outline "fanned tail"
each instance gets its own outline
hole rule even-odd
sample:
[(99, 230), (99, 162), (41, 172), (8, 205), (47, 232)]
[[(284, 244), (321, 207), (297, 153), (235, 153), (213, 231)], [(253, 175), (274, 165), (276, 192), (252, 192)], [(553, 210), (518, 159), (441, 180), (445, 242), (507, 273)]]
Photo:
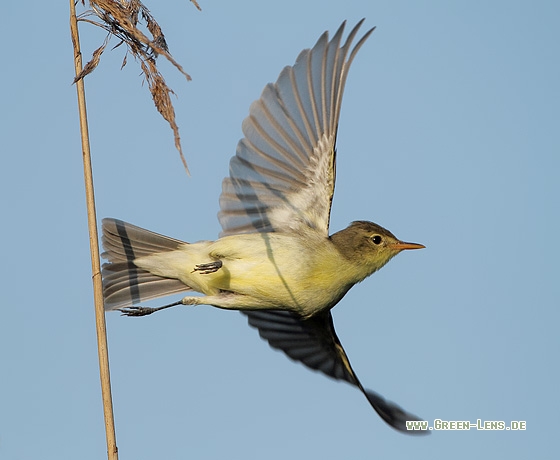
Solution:
[(156, 253), (174, 251), (185, 242), (161, 235), (113, 218), (105, 218), (102, 223), (102, 241), (105, 252), (101, 256), (109, 261), (102, 266), (103, 287), (106, 310), (113, 310), (134, 305), (142, 301), (190, 290), (190, 288), (177, 279), (173, 279), (161, 277), (139, 268), (133, 263), (134, 259)]

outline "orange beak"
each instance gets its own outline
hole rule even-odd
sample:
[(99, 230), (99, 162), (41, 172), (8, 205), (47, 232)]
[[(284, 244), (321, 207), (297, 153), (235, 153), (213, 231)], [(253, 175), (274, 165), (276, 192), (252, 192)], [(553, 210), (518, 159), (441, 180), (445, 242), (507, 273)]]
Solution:
[(412, 243), (399, 241), (390, 245), (392, 248), (399, 251), (404, 250), (421, 249), (426, 247), (422, 244)]

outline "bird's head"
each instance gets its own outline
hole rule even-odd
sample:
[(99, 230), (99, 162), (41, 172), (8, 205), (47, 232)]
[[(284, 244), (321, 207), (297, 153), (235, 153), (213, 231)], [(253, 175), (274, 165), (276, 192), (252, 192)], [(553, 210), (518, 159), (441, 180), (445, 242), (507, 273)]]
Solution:
[(362, 279), (370, 275), (381, 268), (392, 258), (400, 252), (404, 250), (425, 248), (422, 244), (404, 242), (396, 238), (391, 232), (380, 226), (374, 223), (366, 221), (354, 221), (347, 228), (332, 235), (331, 239), (338, 250), (346, 259), (350, 260), (359, 272), (359, 277)]

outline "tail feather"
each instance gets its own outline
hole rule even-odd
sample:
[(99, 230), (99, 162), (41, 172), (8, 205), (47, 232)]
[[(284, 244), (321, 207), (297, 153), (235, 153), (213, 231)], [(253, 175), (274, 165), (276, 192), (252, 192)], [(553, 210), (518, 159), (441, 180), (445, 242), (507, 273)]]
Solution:
[(115, 261), (130, 261), (128, 256), (131, 250), (134, 258), (142, 257), (157, 252), (165, 252), (177, 249), (180, 245), (185, 244), (184, 242), (153, 232), (144, 229), (117, 219), (105, 218), (102, 223), (103, 235), (102, 239), (103, 245), (107, 252), (103, 256), (112, 262)]
[(166, 278), (158, 276), (139, 268), (133, 263), (134, 259), (156, 253), (171, 251), (186, 243), (141, 228), (116, 219), (103, 219), (102, 228), (103, 233), (102, 241), (105, 252), (101, 256), (110, 262), (103, 265), (102, 270), (105, 310), (112, 310), (133, 305), (139, 302), (163, 296), (190, 290), (190, 288), (177, 279)]

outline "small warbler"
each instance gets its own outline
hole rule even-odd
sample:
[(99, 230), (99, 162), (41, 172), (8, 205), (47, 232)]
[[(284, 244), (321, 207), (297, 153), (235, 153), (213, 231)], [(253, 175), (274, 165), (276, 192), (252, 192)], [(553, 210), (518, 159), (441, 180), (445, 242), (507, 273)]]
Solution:
[[(293, 66), (284, 67), (275, 84), (267, 84), (260, 98), (251, 105), (249, 115), (242, 124), (244, 134), (230, 163), (230, 176), (223, 180), (219, 217), (223, 230), (218, 240), (188, 243), (151, 232), (116, 219), (103, 219), (103, 257), (109, 261), (102, 267), (106, 310), (118, 310), (129, 316), (143, 316), (171, 306), (205, 304), (227, 309), (241, 310), (270, 345), (283, 351), (291, 358), (336, 379), (342, 379), (359, 388), (379, 415), (392, 427), (405, 433), (418, 434), (426, 431), (407, 431), (406, 422), (421, 420), (372, 391), (363, 389), (335, 332), (330, 310), (339, 302), (350, 288), (379, 269), (402, 250), (423, 248), (423, 245), (399, 241), (391, 232), (372, 222), (356, 221), (344, 229), (329, 236), (329, 221), (335, 182), (335, 143), (343, 91), (349, 68), (357, 52), (374, 29), (367, 31), (353, 48), (352, 43), (363, 21), (353, 28), (343, 44), (344, 22), (330, 41), (326, 31), (312, 48), (302, 51)], [(138, 302), (185, 291), (195, 291), (204, 295), (188, 295), (178, 302), (156, 308), (138, 306)]]

